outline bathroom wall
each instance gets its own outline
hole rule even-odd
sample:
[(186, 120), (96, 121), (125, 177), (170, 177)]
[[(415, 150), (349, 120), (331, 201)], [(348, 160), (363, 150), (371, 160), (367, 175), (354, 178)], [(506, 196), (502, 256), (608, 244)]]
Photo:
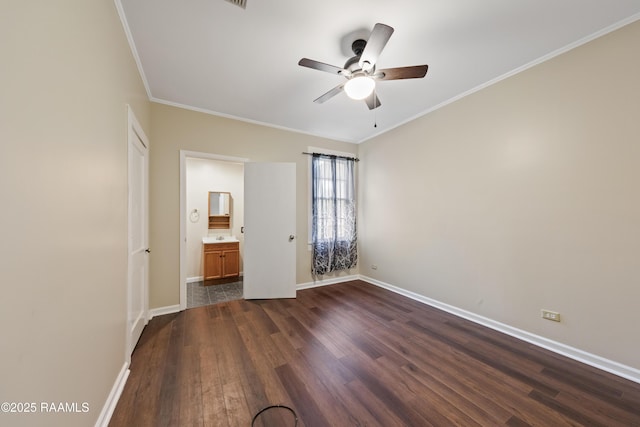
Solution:
[[(201, 280), (203, 274), (202, 265), (202, 237), (206, 236), (231, 235), (236, 236), (240, 242), (241, 262), (239, 271), (243, 272), (243, 250), (244, 236), (241, 232), (244, 215), (244, 164), (216, 160), (193, 158), (186, 158), (186, 229), (187, 233), (186, 254), (187, 271), (186, 276), (188, 281)], [(208, 229), (208, 191), (231, 192), (231, 230)], [(198, 209), (199, 219), (195, 222), (191, 221), (191, 214), (194, 209)]]

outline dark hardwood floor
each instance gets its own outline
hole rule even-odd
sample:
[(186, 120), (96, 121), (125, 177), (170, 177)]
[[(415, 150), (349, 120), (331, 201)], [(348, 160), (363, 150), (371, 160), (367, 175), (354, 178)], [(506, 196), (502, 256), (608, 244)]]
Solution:
[[(131, 373), (109, 426), (250, 426), (253, 415), (268, 404), (289, 405), (297, 414), (300, 426), (590, 426), (640, 426), (640, 384), (633, 383), (366, 283), (356, 281), (300, 291), (296, 300), (231, 301), (155, 318), (147, 325), (132, 357)], [(263, 425), (293, 426), (292, 416), (282, 409), (272, 411), (282, 418)]]

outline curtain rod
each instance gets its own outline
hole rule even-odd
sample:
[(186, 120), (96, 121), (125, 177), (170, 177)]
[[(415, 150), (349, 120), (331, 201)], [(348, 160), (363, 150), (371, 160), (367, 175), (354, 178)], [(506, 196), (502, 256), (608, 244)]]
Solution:
[(342, 156), (338, 155), (334, 155), (322, 153), (318, 153), (302, 152), (302, 154), (311, 155), (317, 155), (332, 158), (337, 158), (351, 160), (352, 160), (359, 163), (360, 159), (353, 157)]

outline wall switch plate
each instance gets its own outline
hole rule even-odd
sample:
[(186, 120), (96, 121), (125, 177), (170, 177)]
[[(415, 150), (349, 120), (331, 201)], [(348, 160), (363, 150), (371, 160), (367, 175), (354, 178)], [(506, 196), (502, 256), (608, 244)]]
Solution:
[(558, 322), (560, 322), (560, 313), (542, 309), (541, 314), (542, 318), (553, 321)]

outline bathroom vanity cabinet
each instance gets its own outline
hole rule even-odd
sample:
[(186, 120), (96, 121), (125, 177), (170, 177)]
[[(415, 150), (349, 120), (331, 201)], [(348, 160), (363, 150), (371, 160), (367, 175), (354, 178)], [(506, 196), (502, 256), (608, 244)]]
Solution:
[(240, 272), (240, 261), (239, 242), (212, 243), (203, 245), (204, 280), (224, 279), (239, 276)]

